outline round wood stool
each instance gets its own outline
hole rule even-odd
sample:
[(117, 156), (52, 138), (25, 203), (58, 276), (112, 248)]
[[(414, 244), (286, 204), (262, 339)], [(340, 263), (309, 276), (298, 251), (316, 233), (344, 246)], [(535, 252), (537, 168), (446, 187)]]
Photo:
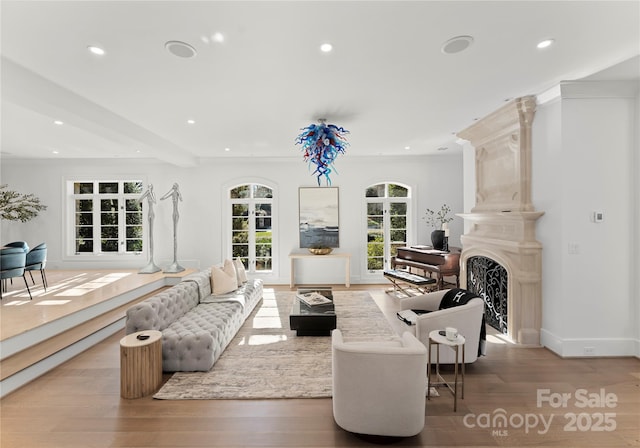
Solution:
[(162, 332), (154, 330), (147, 330), (128, 335), (120, 340), (121, 370), (121, 397), (128, 399), (143, 397), (157, 391), (162, 382)]

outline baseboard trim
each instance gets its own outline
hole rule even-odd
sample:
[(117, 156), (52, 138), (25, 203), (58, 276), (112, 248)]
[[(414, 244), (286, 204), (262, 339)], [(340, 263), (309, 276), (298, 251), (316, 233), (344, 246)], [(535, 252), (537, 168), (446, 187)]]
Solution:
[(639, 339), (625, 338), (561, 338), (546, 330), (541, 329), (541, 344), (558, 355), (564, 358), (612, 357), (640, 357), (639, 347), (640, 343)]

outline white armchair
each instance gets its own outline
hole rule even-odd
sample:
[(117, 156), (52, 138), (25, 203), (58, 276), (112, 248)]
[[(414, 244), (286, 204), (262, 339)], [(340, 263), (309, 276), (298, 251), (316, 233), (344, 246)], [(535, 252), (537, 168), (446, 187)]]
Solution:
[(332, 337), (333, 416), (337, 424), (345, 430), (359, 434), (406, 437), (415, 435), (422, 431), (425, 423), (427, 350), (414, 336), (407, 332), (398, 341), (344, 342), (341, 330), (333, 330)]
[[(448, 327), (457, 328), (459, 333), (465, 337), (465, 363), (471, 363), (477, 360), (480, 341), (481, 327), (483, 322), (484, 302), (481, 298), (473, 298), (463, 305), (439, 310), (440, 302), (448, 290), (440, 290), (434, 292), (400, 300), (400, 310), (426, 310), (431, 312), (418, 315), (416, 325), (407, 326), (407, 331), (411, 331), (427, 348), (429, 335), (432, 330), (442, 330)], [(453, 364), (455, 360), (455, 352), (452, 350), (440, 349), (440, 364)], [(435, 359), (435, 346), (433, 346), (432, 359)]]

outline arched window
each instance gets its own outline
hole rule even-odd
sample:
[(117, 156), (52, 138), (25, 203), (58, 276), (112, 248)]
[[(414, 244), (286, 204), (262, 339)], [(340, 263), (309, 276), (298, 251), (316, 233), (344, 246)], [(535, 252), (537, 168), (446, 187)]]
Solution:
[(381, 183), (367, 187), (365, 191), (367, 227), (367, 257), (366, 261), (367, 271), (371, 273), (388, 269), (390, 265), (390, 258), (396, 255), (398, 247), (407, 246), (410, 218), (410, 188), (401, 185), (392, 183)]
[(264, 273), (273, 269), (273, 226), (272, 211), (274, 198), (272, 188), (264, 185), (251, 183), (253, 184), (245, 184), (234, 187), (229, 190), (229, 196), (231, 211), (231, 241), (232, 257), (241, 259), (249, 273)]

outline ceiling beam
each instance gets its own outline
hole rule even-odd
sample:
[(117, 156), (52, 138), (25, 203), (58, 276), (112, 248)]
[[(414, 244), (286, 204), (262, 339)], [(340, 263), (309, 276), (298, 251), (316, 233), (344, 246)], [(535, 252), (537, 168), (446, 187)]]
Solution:
[(2, 99), (56, 120), (63, 120), (66, 125), (73, 126), (112, 142), (118, 147), (138, 148), (160, 160), (181, 167), (196, 167), (196, 158), (190, 155), (188, 151), (172, 142), (91, 101), (84, 97), (49, 80), (2, 56), (1, 60), (2, 78)]

